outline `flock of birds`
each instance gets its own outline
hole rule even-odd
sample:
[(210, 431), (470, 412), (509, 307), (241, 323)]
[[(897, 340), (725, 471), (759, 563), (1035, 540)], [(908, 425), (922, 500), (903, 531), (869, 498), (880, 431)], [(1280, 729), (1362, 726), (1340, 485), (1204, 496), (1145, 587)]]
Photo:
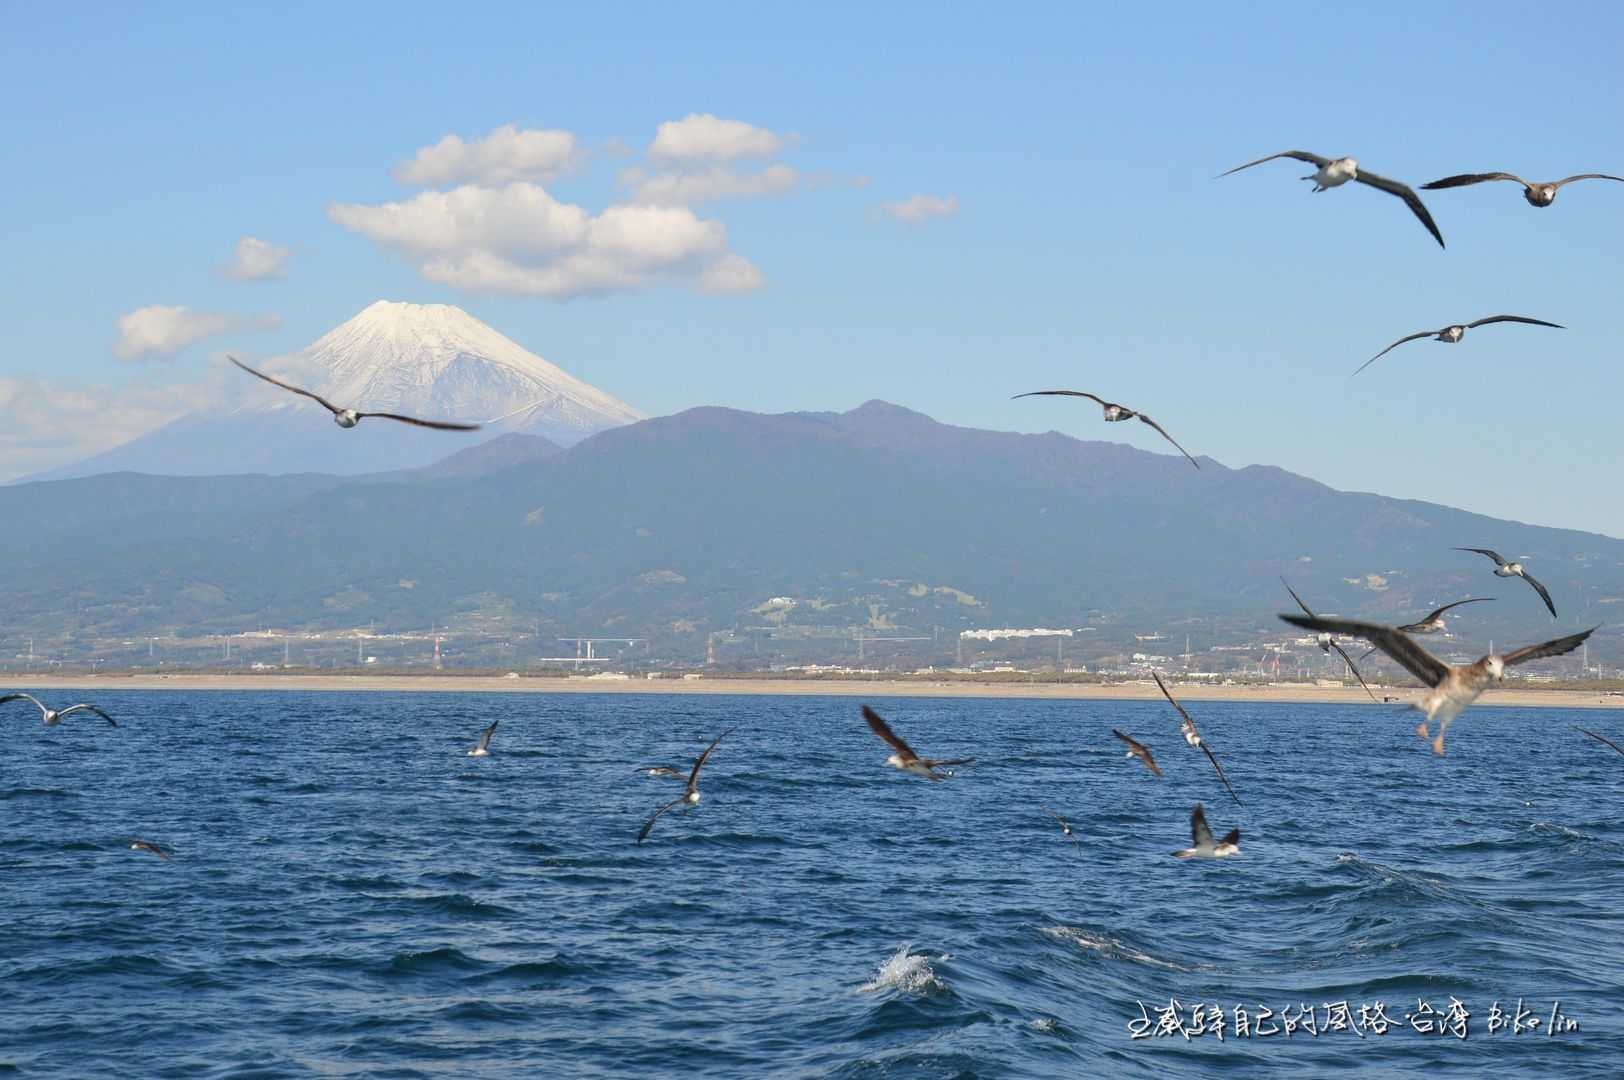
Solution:
[[(1380, 650), (1421, 681), (1429, 690), (1414, 707), (1425, 715), (1416, 732), (1439, 754), (1444, 753), (1444, 735), (1450, 723), (1511, 667), (1528, 661), (1567, 654), (1580, 646), (1596, 628), (1502, 653), (1491, 653), (1470, 664), (1454, 665), (1435, 658), (1411, 637), (1444, 631), (1444, 614), (1462, 605), (1494, 599), (1478, 596), (1445, 604), (1417, 622), (1395, 627), (1315, 614), (1285, 579), (1281, 580), (1303, 614), (1281, 614), (1286, 623), (1316, 632), (1316, 642), (1325, 653), (1335, 651), (1374, 702), (1375, 696), (1336, 635), (1367, 640), (1372, 647), (1360, 659)], [(1409, 185), (1363, 170), (1354, 157), (1330, 158), (1300, 150), (1288, 150), (1251, 161), (1219, 175), (1225, 176), (1283, 157), (1313, 164), (1314, 193), (1356, 182), (1400, 198), (1442, 248), (1445, 240), (1424, 203)], [(871, 731), (893, 749), (885, 765), (934, 782), (954, 776), (948, 767), (973, 763), (974, 758), (924, 759), (866, 704), (860, 711)], [(228, 357), (239, 369), (277, 387), (314, 401), (329, 411), (340, 428), (353, 429), (364, 418), (380, 418), (436, 430), (471, 431), (483, 425), (429, 420), (395, 413), (362, 411), (333, 404), (311, 391), (290, 384)], [(1578, 174), (1552, 183), (1532, 183), (1506, 171), (1455, 175), (1422, 185), (1423, 190), (1439, 190), (1495, 181), (1513, 181), (1523, 186), (1525, 200), (1537, 209), (1552, 205), (1560, 188), (1575, 181), (1596, 179), (1624, 182), (1624, 177), (1595, 173)], [(730, 730), (715, 737), (686, 772), (669, 765), (638, 769), (649, 776), (684, 780), (684, 794), (657, 807), (638, 832), (635, 843), (645, 842), (662, 816), (673, 809), (698, 805), (701, 795), (698, 783), (700, 772)], [(1355, 375), (1400, 345), (1427, 337), (1450, 344), (1458, 343), (1469, 329), (1503, 322), (1562, 328), (1559, 324), (1521, 315), (1499, 314), (1401, 337), (1360, 366)], [(1192, 846), (1170, 853), (1177, 858), (1222, 858), (1240, 854), (1239, 828), (1215, 840), (1199, 802), (1191, 813)], [(1201, 464), (1150, 416), (1085, 391), (1056, 389), (1014, 395), (1084, 397), (1101, 406), (1107, 423), (1137, 419), (1152, 428), (1199, 470)], [(1180, 733), (1188, 745), (1204, 752), (1226, 790), (1238, 805), (1240, 800), (1188, 712), (1173, 696), (1158, 672), (1151, 671), (1160, 690), (1180, 716)], [(1520, 577), (1537, 592), (1554, 619), (1558, 613), (1548, 590), (1520, 565), (1489, 548), (1456, 548), (1493, 559), (1497, 577)], [(110, 715), (86, 702), (55, 711), (25, 692), (0, 695), (0, 705), (24, 699), (37, 706), (47, 727), (83, 710), (118, 725)], [(1149, 746), (1114, 728), (1112, 732), (1155, 778), (1163, 775)], [(499, 720), (483, 730), (469, 756), (486, 757)], [(132, 838), (129, 848), (169, 859), (170, 854), (154, 842)], [(1624, 754), (1624, 748), (1605, 737), (1581, 728), (1576, 730)], [(1074, 843), (1071, 826), (1059, 815), (1044, 807)]]

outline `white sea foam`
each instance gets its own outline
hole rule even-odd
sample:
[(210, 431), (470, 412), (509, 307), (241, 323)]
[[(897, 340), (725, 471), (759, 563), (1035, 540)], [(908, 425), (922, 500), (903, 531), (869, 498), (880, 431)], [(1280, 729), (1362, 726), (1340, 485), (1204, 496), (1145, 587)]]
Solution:
[[(880, 965), (873, 979), (859, 988), (862, 993), (893, 989), (906, 993), (918, 994), (939, 992), (947, 988), (931, 967), (929, 956), (910, 953), (912, 946), (909, 942), (900, 947), (896, 952)], [(951, 958), (944, 953), (936, 959), (943, 962)]]

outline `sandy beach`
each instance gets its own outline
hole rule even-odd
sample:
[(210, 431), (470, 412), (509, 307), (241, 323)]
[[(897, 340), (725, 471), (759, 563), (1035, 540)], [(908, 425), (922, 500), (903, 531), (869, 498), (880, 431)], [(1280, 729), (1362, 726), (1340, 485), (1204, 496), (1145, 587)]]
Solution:
[[(688, 695), (827, 695), (861, 697), (967, 697), (971, 698), (1140, 700), (1161, 697), (1154, 683), (1083, 684), (1000, 682), (703, 678), (609, 680), (586, 678), (547, 678), (426, 675), (304, 675), (278, 674), (216, 674), (56, 676), (26, 675), (5, 680), (5, 687), (32, 690), (147, 690), (549, 693), (622, 693)], [(1180, 699), (1322, 703), (1369, 703), (1369, 698), (1358, 687), (1277, 686), (1220, 686), (1198, 683), (1172, 683)], [(1483, 704), (1514, 706), (1576, 708), (1624, 708), (1624, 696), (1589, 691), (1512, 687), (1487, 691)], [(1372, 688), (1407, 704), (1420, 698), (1420, 688)]]

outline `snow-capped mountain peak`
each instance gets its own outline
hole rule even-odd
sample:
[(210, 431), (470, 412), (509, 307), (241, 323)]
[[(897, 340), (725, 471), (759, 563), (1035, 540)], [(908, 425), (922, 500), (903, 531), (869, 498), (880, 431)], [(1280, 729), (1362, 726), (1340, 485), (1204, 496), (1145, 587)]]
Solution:
[[(532, 353), (458, 307), (444, 304), (417, 304), (379, 300), (317, 340), (303, 351), (270, 366), (334, 402), (367, 411), (395, 411), (437, 419), (483, 422), (506, 416), (502, 431), (540, 434), (567, 445), (599, 430), (641, 420), (645, 415)], [(317, 407), (298, 398), (265, 398), (247, 407), (255, 411)]]

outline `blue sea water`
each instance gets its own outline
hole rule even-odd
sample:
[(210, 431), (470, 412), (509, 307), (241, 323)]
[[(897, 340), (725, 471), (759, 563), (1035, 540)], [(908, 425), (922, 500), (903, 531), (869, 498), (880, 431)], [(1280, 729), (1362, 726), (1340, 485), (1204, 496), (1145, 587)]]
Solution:
[[(1235, 804), (1161, 702), (870, 699), (923, 755), (979, 758), (935, 784), (890, 770), (853, 697), (128, 692), (97, 696), (122, 727), (76, 715), (54, 730), (9, 705), (0, 768), (0, 1074), (63, 1077), (948, 1077), (1462, 1076), (1617, 1077), (1624, 1073), (1623, 757), (1573, 731), (1573, 723), (1617, 735), (1617, 714), (1477, 706), (1456, 723), (1442, 759), (1413, 734), (1415, 715), (1388, 707), (1194, 702), (1189, 705), (1244, 804)], [(643, 846), (632, 842), (645, 818), (682, 784), (633, 774), (634, 766), (687, 763), (729, 727), (701, 778), (702, 803), (665, 814)], [(1243, 854), (1227, 861), (1173, 859), (1198, 800), (1218, 833), (1240, 826)], [(1150, 743), (1167, 775), (1160, 781), (1120, 752), (1113, 726)], [(480, 727), (500, 718), (490, 758), (467, 757)], [(171, 848), (169, 862), (127, 847), (134, 836)], [(1044, 806), (1072, 821), (1069, 841)]]

